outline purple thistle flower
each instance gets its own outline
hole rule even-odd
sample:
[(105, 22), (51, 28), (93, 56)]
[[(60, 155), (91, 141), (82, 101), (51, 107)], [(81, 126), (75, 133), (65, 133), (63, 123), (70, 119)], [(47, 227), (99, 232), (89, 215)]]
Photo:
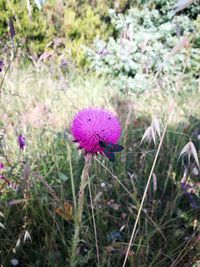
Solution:
[(72, 123), (71, 132), (75, 140), (73, 141), (79, 143), (79, 149), (84, 149), (85, 154), (97, 154), (98, 152), (102, 154), (105, 148), (100, 145), (100, 140), (107, 143), (116, 144), (119, 140), (121, 133), (121, 127), (117, 116), (110, 112), (106, 110), (98, 108), (87, 108), (80, 111), (75, 117)]
[(2, 60), (0, 60), (0, 73), (3, 69), (4, 64)]
[(20, 134), (18, 137), (18, 141), (20, 149), (23, 150), (24, 150), (25, 144), (26, 146), (25, 137), (24, 136)]

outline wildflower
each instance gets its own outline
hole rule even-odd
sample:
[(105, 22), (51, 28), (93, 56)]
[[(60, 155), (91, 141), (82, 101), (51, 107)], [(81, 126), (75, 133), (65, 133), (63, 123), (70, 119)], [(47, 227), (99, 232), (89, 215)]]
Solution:
[(4, 168), (4, 164), (1, 162), (0, 163), (0, 179), (4, 178), (3, 177), (3, 176), (2, 172)]
[(23, 150), (24, 150), (25, 144), (26, 146), (25, 137), (24, 136), (20, 134), (18, 137), (18, 141), (20, 149)]
[(1, 161), (0, 164), (0, 170), (4, 169), (4, 165)]
[(0, 72), (2, 72), (4, 64), (2, 60), (0, 60)]
[(121, 133), (121, 127), (118, 118), (112, 113), (108, 111), (102, 109), (94, 108), (87, 108), (82, 110), (77, 114), (72, 123), (71, 130), (73, 136), (75, 140), (73, 141), (79, 143), (79, 149), (84, 149), (85, 154), (91, 154), (91, 155), (99, 153), (103, 153), (113, 162), (115, 157), (113, 152), (122, 151), (123, 147), (116, 145), (120, 137)]

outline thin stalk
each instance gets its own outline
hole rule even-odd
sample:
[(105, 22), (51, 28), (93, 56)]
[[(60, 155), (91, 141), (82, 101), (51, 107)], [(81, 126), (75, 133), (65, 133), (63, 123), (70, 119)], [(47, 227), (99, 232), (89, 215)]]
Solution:
[(42, 182), (44, 186), (48, 189), (48, 191), (54, 198), (57, 202), (58, 203), (60, 203), (60, 200), (53, 189), (51, 187), (46, 181), (43, 176), (40, 175), (35, 173), (32, 171), (31, 172), (31, 173), (33, 176), (34, 177)]
[(85, 188), (89, 174), (90, 160), (86, 158), (85, 159), (85, 165), (82, 172), (81, 179), (79, 195), (78, 202), (77, 212), (75, 220), (75, 229), (72, 243), (72, 247), (70, 263), (70, 267), (75, 267), (76, 265), (76, 257), (78, 245), (80, 238), (80, 230), (81, 226), (83, 209), (84, 199), (84, 194)]
[(74, 210), (75, 215), (77, 210), (76, 202), (75, 187), (74, 182), (73, 171), (71, 157), (71, 150), (69, 144), (67, 146), (68, 152), (68, 156), (70, 171), (71, 185), (73, 198)]
[[(131, 199), (136, 200), (133, 197), (133, 195), (131, 193), (121, 182), (103, 163), (100, 162), (102, 161), (99, 161), (97, 157), (94, 157), (96, 161), (108, 171), (113, 177), (124, 189), (129, 195)], [(161, 231), (154, 221), (150, 218), (146, 212), (145, 213), (143, 209), (144, 216), (145, 215), (152, 224), (162, 236), (166, 242), (166, 239)]]
[(94, 230), (95, 239), (96, 249), (97, 261), (99, 267), (100, 262), (99, 253), (98, 243), (97, 232), (95, 219), (94, 212), (94, 208), (92, 199), (92, 195), (91, 191), (90, 180), (88, 183), (89, 193), (90, 199), (90, 203), (92, 211), (93, 226)]
[[(193, 239), (189, 239), (182, 250), (180, 252), (177, 257), (174, 261), (170, 266), (170, 267), (174, 267), (177, 266), (177, 265), (181, 259), (183, 256), (184, 258), (184, 253), (185, 251), (191, 243), (192, 243)], [(195, 236), (193, 233), (193, 238)]]
[(6, 69), (5, 70), (5, 71), (0, 83), (0, 98), (1, 98), (3, 83), (4, 85), (5, 76), (6, 78), (7, 72), (8, 72), (15, 57), (17, 53), (17, 46), (15, 50), (16, 51), (14, 51), (11, 59)]
[(138, 223), (140, 217), (144, 202), (146, 197), (150, 182), (151, 182), (151, 178), (154, 171), (154, 170), (157, 160), (161, 147), (163, 143), (163, 141), (167, 128), (168, 124), (170, 120), (171, 116), (170, 116), (172, 111), (173, 105), (171, 104), (170, 106), (169, 115), (164, 128), (163, 133), (160, 140), (159, 144), (154, 160), (149, 176), (147, 182), (143, 195), (141, 203), (139, 209), (134, 226), (129, 243), (127, 251), (125, 257), (122, 267), (125, 267), (126, 263), (129, 253), (132, 242), (135, 234)]

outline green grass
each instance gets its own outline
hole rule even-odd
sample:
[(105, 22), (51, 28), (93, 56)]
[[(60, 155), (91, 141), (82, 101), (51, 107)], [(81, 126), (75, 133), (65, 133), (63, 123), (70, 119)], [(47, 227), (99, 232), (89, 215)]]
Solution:
[[(167, 95), (161, 91), (155, 90), (139, 96), (122, 94), (107, 85), (106, 80), (87, 75), (73, 74), (64, 76), (56, 70), (27, 68), (27, 70), (13, 70), (6, 78), (1, 99), (1, 128), (6, 129), (1, 149), (1, 161), (5, 162), (5, 177), (20, 185), (17, 191), (5, 187), (1, 189), (0, 210), (5, 217), (0, 217), (0, 221), (6, 229), (0, 227), (0, 261), (3, 267), (11, 266), (9, 261), (14, 258), (19, 259), (19, 266), (60, 266), (70, 266), (70, 261), (76, 214), (75, 210), (84, 163), (84, 158), (73, 143), (70, 134), (70, 123), (77, 111), (86, 106), (97, 106), (109, 108), (117, 113), (123, 126), (123, 135), (121, 141), (125, 148), (123, 152), (118, 155), (115, 164), (111, 163), (101, 156), (93, 159), (89, 173), (89, 179), (93, 203), (100, 260), (100, 266), (122, 266), (147, 180), (152, 167), (158, 145), (149, 144), (146, 142), (140, 143), (145, 130), (150, 124), (153, 116), (158, 117), (162, 130), (169, 111), (169, 106), (172, 98), (174, 102), (174, 109), (154, 171), (154, 183), (157, 182), (157, 190), (151, 181), (139, 221), (135, 237), (128, 257), (127, 266), (140, 267), (195, 266), (200, 258), (198, 241), (199, 237), (199, 210), (191, 208), (188, 198), (183, 194), (180, 184), (183, 175), (183, 171), (179, 157), (181, 151), (195, 127), (199, 127), (199, 105), (200, 97), (198, 87), (190, 91), (182, 89), (182, 93), (175, 91)], [(88, 184), (85, 189), (83, 212), (76, 262), (76, 266), (97, 266), (97, 259), (92, 214), (92, 209)], [(73, 206), (73, 220), (65, 219), (56, 212), (57, 207), (63, 208), (64, 202)], [(23, 133), (27, 140), (25, 153), (20, 153), (17, 142), (18, 133)], [(26, 229), (30, 233), (31, 241), (23, 242)], [(195, 197), (200, 205), (197, 191)], [(20, 244), (16, 248), (16, 243), (20, 239)], [(116, 233), (119, 238), (114, 240)]]

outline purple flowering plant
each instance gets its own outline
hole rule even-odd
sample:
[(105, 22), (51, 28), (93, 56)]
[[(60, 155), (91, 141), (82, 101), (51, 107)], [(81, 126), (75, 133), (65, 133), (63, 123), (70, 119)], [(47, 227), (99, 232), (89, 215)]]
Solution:
[(4, 64), (3, 60), (0, 60), (0, 72), (2, 72)]
[(0, 170), (3, 170), (4, 169), (4, 165), (1, 161), (0, 163)]
[(75, 117), (72, 123), (71, 132), (74, 138), (74, 142), (79, 143), (79, 149), (83, 149), (86, 154), (94, 155), (99, 153), (107, 156), (110, 161), (114, 161), (115, 157), (114, 152), (119, 152), (124, 148), (117, 144), (120, 138), (121, 134), (121, 128), (120, 123), (116, 115), (115, 115), (109, 111), (103, 109), (97, 108), (87, 108), (80, 111)]
[(4, 165), (1, 161), (0, 163), (0, 179), (3, 179), (3, 174), (2, 173), (4, 169)]
[[(83, 206), (84, 198), (84, 189), (86, 185), (89, 174), (89, 164), (90, 156), (92, 156), (99, 153), (108, 157), (109, 160), (113, 162), (115, 161), (115, 156), (114, 152), (119, 152), (124, 148), (117, 144), (120, 138), (121, 134), (121, 128), (120, 123), (116, 115), (111, 112), (104, 109), (98, 108), (86, 108), (78, 112), (72, 122), (71, 128), (71, 132), (74, 138), (74, 142), (79, 143), (79, 149), (83, 149), (85, 154), (89, 156), (85, 157), (85, 165), (83, 169), (79, 195), (78, 204), (77, 218), (75, 226), (76, 230), (73, 239), (73, 243), (71, 261), (72, 265), (74, 262), (76, 257), (76, 253), (78, 245), (80, 227), (79, 226), (82, 219)], [(97, 252), (98, 255), (98, 249)]]
[(20, 149), (20, 150), (24, 150), (26, 143), (25, 137), (21, 134), (18, 136), (18, 142)]

